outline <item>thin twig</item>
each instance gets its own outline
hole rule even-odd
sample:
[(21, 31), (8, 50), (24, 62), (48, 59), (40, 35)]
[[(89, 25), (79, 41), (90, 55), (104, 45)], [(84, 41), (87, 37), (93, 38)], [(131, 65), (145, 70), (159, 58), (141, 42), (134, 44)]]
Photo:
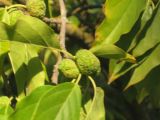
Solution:
[[(60, 46), (62, 50), (66, 50), (65, 46), (65, 42), (66, 28), (66, 20), (67, 22), (66, 14), (66, 10), (65, 5), (63, 0), (59, 0), (61, 15), (61, 23), (60, 38)], [(58, 77), (59, 73), (58, 70), (58, 66), (62, 59), (62, 57), (60, 53), (59, 53), (57, 57), (57, 62), (54, 66), (54, 68), (52, 76), (52, 82), (56, 84), (58, 83)], [(66, 57), (67, 57), (67, 55), (63, 55)]]
[(54, 24), (61, 24), (61, 19), (59, 18), (50, 18), (44, 17), (43, 20), (44, 22)]
[(66, 27), (66, 20), (67, 22), (66, 14), (66, 10), (65, 5), (63, 0), (59, 0), (61, 15), (61, 24), (60, 37), (60, 43), (61, 49), (66, 50), (65, 43)]
[(58, 84), (58, 74), (59, 76), (58, 66), (62, 59), (61, 54), (58, 52), (57, 56), (56, 54), (57, 61), (55, 65), (54, 66), (53, 72), (51, 80), (52, 80), (52, 83)]

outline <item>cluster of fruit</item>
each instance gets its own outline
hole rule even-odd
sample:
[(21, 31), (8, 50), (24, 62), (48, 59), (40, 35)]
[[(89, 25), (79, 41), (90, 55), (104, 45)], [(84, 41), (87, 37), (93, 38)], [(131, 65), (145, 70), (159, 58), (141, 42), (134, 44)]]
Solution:
[(87, 50), (84, 49), (80, 50), (76, 53), (75, 58), (74, 60), (68, 59), (63, 59), (59, 65), (59, 69), (63, 74), (65, 77), (70, 78), (77, 78), (79, 74), (86, 75), (98, 75), (100, 73), (101, 69), (100, 62), (98, 58), (91, 52), (88, 50)]

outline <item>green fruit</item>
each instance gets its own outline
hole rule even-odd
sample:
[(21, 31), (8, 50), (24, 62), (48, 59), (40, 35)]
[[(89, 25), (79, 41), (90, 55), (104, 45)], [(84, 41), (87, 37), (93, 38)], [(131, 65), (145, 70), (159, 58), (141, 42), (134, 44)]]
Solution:
[(99, 59), (91, 52), (88, 50), (82, 49), (84, 50), (79, 50), (76, 54), (76, 63), (81, 73), (85, 75), (95, 75), (99, 74), (101, 70), (100, 63)]
[(62, 72), (65, 77), (70, 78), (77, 78), (80, 73), (78, 68), (75, 63), (75, 62), (70, 59), (63, 59), (59, 65), (59, 70)]
[(44, 17), (45, 15), (46, 10), (46, 6), (44, 0), (27, 0), (27, 1), (26, 5), (29, 12), (31, 16), (37, 17), (41, 18), (39, 17)]

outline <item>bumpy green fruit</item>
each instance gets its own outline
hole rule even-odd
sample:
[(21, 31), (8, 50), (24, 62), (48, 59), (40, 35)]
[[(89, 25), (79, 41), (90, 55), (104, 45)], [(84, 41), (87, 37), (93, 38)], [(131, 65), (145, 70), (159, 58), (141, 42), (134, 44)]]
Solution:
[(77, 78), (80, 73), (78, 68), (75, 63), (75, 62), (70, 59), (63, 59), (59, 65), (59, 70), (62, 72), (65, 77), (70, 78)]
[(87, 75), (95, 75), (99, 74), (101, 70), (100, 63), (99, 59), (91, 52), (88, 50), (82, 49), (84, 50), (79, 50), (76, 54), (76, 63), (81, 73)]
[(37, 17), (41, 18), (39, 17), (44, 17), (45, 15), (46, 10), (46, 6), (44, 0), (27, 0), (27, 1), (26, 5), (29, 12), (31, 16)]

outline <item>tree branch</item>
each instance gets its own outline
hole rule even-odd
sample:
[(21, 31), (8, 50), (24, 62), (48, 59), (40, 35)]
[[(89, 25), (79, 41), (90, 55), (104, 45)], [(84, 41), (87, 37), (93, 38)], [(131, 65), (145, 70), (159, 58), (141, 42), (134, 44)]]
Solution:
[(62, 57), (60, 53), (58, 52), (56, 53), (55, 53), (57, 60), (56, 64), (54, 65), (53, 72), (51, 80), (52, 80), (52, 83), (58, 84), (58, 74), (59, 76), (58, 66), (62, 59)]
[(61, 24), (61, 19), (59, 18), (50, 18), (44, 17), (43, 20), (44, 22), (54, 24)]
[(66, 10), (65, 5), (63, 0), (59, 0), (61, 15), (61, 23), (60, 36), (60, 43), (61, 49), (66, 50), (65, 44), (65, 40), (66, 28), (66, 20), (67, 22), (66, 14)]
[[(59, 37), (60, 41), (60, 46), (62, 50), (66, 50), (65, 43), (66, 28), (66, 20), (67, 22), (66, 13), (66, 8), (63, 0), (59, 0), (61, 15), (61, 24), (60, 35), (60, 39)], [(52, 82), (57, 84), (58, 82), (58, 77), (59, 73), (58, 70), (58, 66), (62, 59), (62, 57), (60, 53), (59, 53), (57, 57), (57, 61), (55, 65), (54, 64), (54, 68), (52, 78)], [(67, 57), (67, 55), (63, 55), (66, 57)]]

